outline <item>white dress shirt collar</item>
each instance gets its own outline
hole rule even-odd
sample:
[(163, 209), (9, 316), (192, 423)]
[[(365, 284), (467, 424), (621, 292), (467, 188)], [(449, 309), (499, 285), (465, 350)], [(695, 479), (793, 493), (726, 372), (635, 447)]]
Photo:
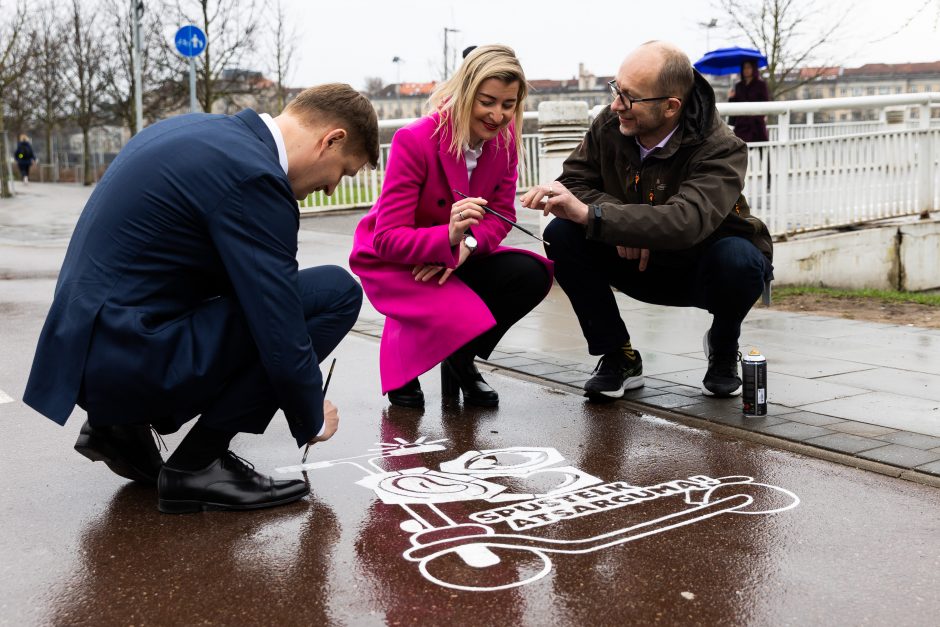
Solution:
[(259, 116), (266, 125), (273, 136), (277, 149), (279, 162), (286, 176), (288, 170), (288, 162), (285, 144), (282, 132), (277, 124), (269, 114), (262, 112)]

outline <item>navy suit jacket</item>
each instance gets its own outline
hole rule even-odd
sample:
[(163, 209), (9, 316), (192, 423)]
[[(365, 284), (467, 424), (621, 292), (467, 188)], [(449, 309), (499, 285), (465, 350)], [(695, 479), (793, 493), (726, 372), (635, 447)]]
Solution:
[(115, 421), (131, 422), (189, 412), (189, 418), (202, 411), (197, 400), (219, 392), (231, 362), (245, 359), (246, 351), (261, 362), (298, 443), (315, 436), (323, 425), (321, 375), (306, 325), (297, 284), (298, 207), (270, 131), (255, 112), (247, 109), (234, 116), (188, 114), (154, 124), (135, 136), (114, 160), (87, 203), (75, 228), (57, 283), (54, 300), (42, 330), (23, 401), (59, 424), (65, 423), (79, 399), (83, 384), (106, 392), (94, 411)]

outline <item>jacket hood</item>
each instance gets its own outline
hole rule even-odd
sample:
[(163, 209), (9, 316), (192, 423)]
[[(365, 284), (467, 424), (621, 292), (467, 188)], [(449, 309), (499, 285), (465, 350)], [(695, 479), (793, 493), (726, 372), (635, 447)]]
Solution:
[(715, 105), (716, 101), (714, 92), (710, 84), (698, 71), (693, 68), (694, 79), (693, 86), (688, 97), (683, 114), (682, 128), (683, 134), (683, 143), (700, 143), (713, 131), (720, 121), (716, 113)]

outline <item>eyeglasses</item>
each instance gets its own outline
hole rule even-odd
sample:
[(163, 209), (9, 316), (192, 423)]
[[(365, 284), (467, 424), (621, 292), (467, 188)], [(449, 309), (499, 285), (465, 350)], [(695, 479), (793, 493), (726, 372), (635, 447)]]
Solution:
[(632, 98), (621, 91), (617, 85), (615, 80), (612, 80), (607, 83), (612, 96), (619, 99), (626, 110), (631, 110), (634, 103), (666, 100), (673, 98), (669, 96), (642, 98)]

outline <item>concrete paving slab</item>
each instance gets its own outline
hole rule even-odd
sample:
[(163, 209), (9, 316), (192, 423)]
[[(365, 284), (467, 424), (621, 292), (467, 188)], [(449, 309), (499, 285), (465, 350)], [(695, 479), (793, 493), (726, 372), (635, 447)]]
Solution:
[(780, 424), (764, 427), (756, 427), (755, 430), (764, 433), (791, 440), (800, 441), (831, 434), (831, 430), (821, 427), (795, 422), (789, 421), (783, 418), (784, 422)]
[[(768, 397), (776, 403), (791, 407), (807, 408), (807, 404), (850, 397), (855, 395), (866, 394), (865, 390), (848, 386), (823, 382), (812, 379), (804, 379), (774, 372), (773, 376), (768, 376)], [(702, 369), (659, 374), (660, 378), (679, 384), (693, 386), (700, 383), (704, 373)]]
[(827, 426), (844, 422), (846, 420), (822, 414), (817, 414), (812, 412), (798, 411), (799, 412), (790, 413), (785, 416), (788, 420), (816, 426)]
[(868, 370), (826, 376), (820, 379), (824, 381), (843, 384), (874, 391), (886, 392), (904, 396), (911, 396), (924, 399), (940, 401), (940, 375), (936, 375), (892, 368), (876, 368)]
[(871, 392), (849, 397), (802, 405), (801, 409), (900, 430), (940, 437), (940, 402), (880, 392)]
[(864, 423), (852, 420), (844, 420), (843, 422), (831, 424), (826, 426), (831, 430), (849, 434), (872, 438), (880, 438), (886, 435), (899, 432), (897, 430), (873, 424)]
[(906, 467), (915, 467), (940, 460), (940, 454), (897, 444), (893, 444), (869, 450), (859, 453), (860, 457), (894, 465)]
[(929, 450), (940, 448), (940, 438), (899, 431), (897, 432), (881, 436), (881, 440), (918, 449)]
[(844, 433), (832, 433), (816, 437), (804, 440), (804, 443), (847, 454), (855, 454), (864, 451), (882, 447), (886, 444), (882, 441)]

